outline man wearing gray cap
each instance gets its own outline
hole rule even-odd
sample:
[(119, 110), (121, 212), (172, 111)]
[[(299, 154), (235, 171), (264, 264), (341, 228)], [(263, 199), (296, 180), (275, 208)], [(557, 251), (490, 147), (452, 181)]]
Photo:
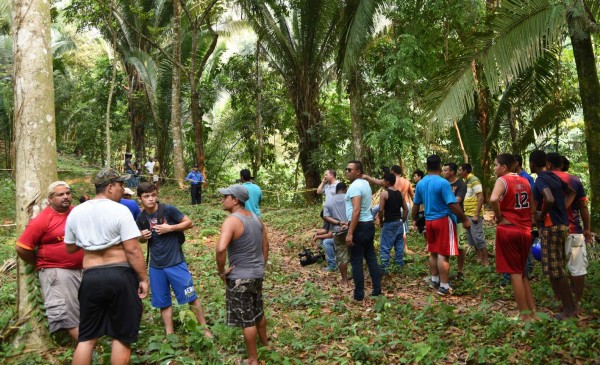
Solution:
[[(219, 189), (219, 193), (223, 195), (223, 208), (231, 214), (223, 223), (219, 240), (216, 249), (216, 258), (218, 274), (224, 282), (226, 287), (227, 324), (231, 326), (242, 327), (249, 358), (242, 363), (254, 365), (258, 363), (257, 347), (256, 343), (257, 337), (265, 347), (268, 343), (266, 329), (267, 324), (263, 309), (262, 286), (265, 265), (268, 258), (269, 245), (265, 229), (259, 218), (253, 213), (245, 209), (245, 204), (248, 199), (248, 190), (243, 185), (232, 185), (225, 189)], [(225, 268), (227, 255), (229, 259), (229, 268)]]
[(78, 337), (79, 315), (79, 303), (77, 295), (81, 280), (81, 272), (83, 257), (83, 252), (71, 255), (65, 249), (64, 237), (66, 220), (73, 207), (71, 203), (71, 191), (69, 185), (63, 181), (56, 181), (48, 186), (48, 199), (49, 205), (31, 220), (17, 241), (16, 248), (18, 256), (26, 262), (34, 266), (38, 271), (40, 283), (44, 297), (44, 303), (49, 323), (49, 330), (53, 332), (64, 328), (75, 341)]
[(83, 263), (84, 273), (79, 291), (80, 313), (79, 341), (73, 357), (73, 364), (90, 364), (94, 347), (99, 337), (106, 335), (112, 338), (111, 364), (128, 364), (131, 353), (131, 344), (137, 340), (143, 307), (141, 300), (147, 296), (149, 284), (142, 251), (138, 239), (140, 233), (130, 211), (124, 206), (118, 203), (124, 192), (123, 182), (131, 177), (127, 175), (121, 175), (113, 169), (102, 169), (95, 178), (96, 197), (74, 208), (67, 220), (64, 240), (67, 245), (67, 251), (73, 253), (83, 248), (84, 252)]

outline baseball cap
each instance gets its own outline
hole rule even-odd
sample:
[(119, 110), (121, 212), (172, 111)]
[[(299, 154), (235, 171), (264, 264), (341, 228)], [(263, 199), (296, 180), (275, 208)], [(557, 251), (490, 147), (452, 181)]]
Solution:
[(248, 190), (243, 186), (238, 184), (236, 185), (230, 185), (229, 187), (222, 189), (218, 189), (218, 192), (223, 195), (231, 195), (238, 199), (240, 202), (245, 203), (248, 199)]
[(134, 193), (131, 189), (126, 187), (124, 190), (124, 195), (134, 195)]
[(99, 171), (94, 180), (94, 185), (104, 185), (116, 182), (122, 182), (131, 178), (131, 174), (126, 174), (122, 175), (112, 168), (104, 169)]
[(55, 181), (49, 185), (47, 190), (48, 196), (49, 197), (51, 197), (53, 195), (54, 191), (55, 188), (59, 186), (64, 186), (69, 189), (70, 189), (70, 187), (66, 182), (62, 181)]

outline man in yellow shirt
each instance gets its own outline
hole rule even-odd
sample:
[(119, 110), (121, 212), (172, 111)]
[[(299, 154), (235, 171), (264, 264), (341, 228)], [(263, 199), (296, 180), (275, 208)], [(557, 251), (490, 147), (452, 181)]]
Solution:
[(464, 212), (471, 223), (471, 229), (467, 231), (467, 238), (469, 245), (474, 246), (477, 251), (477, 262), (485, 266), (489, 266), (489, 261), (483, 226), (483, 217), (481, 216), (484, 198), (483, 199), (482, 185), (479, 179), (472, 174), (472, 166), (468, 162), (459, 167), (459, 174), (465, 181), (467, 185), (467, 193), (464, 200)]

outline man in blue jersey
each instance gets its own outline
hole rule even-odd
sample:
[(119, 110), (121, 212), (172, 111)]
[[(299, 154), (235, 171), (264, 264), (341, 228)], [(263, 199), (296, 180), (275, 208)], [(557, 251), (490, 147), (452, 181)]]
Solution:
[(470, 229), (470, 222), (458, 204), (449, 182), (440, 176), (442, 171), (441, 158), (436, 155), (432, 155), (427, 158), (427, 174), (419, 183), (416, 188), (414, 203), (412, 210), (413, 222), (416, 229), (416, 219), (422, 203), (425, 207), (425, 212), (428, 252), (430, 253), (429, 264), (431, 275), (429, 282), (430, 288), (438, 288), (438, 294), (444, 296), (453, 294), (448, 279), (450, 265), (448, 257), (458, 255), (458, 247), (456, 227), (456, 221), (457, 217), (462, 221), (465, 229)]
[(192, 169), (188, 174), (185, 179), (186, 181), (190, 182), (191, 205), (201, 204), (202, 194), (202, 184), (206, 182), (202, 173), (198, 170), (198, 166), (194, 165)]

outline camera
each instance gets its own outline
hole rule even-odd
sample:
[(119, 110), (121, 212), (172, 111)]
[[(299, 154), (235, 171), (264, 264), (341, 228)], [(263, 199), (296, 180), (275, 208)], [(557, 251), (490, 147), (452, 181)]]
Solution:
[(313, 253), (312, 250), (308, 249), (309, 248), (304, 248), (302, 252), (298, 254), (300, 261), (301, 266), (305, 266), (313, 264), (325, 259), (325, 254), (319, 251), (317, 254)]

